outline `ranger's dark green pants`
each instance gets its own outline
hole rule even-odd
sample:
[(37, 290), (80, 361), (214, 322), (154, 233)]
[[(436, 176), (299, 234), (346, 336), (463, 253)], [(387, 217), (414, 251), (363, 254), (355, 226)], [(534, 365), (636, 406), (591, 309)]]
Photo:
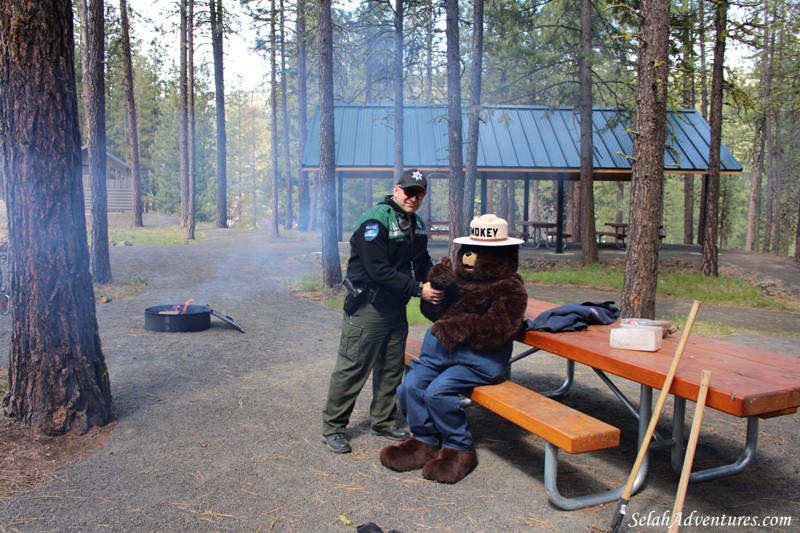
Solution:
[(383, 430), (395, 425), (396, 401), (396, 391), (403, 377), (405, 344), (408, 333), (408, 325), (405, 306), (400, 305), (390, 311), (378, 310), (369, 303), (365, 303), (351, 316), (343, 315), (341, 339), (335, 367), (331, 376), (327, 401), (323, 413), (323, 435), (342, 433), (347, 426), (358, 396), (372, 371), (373, 396), (370, 408), (371, 425), (374, 429)]

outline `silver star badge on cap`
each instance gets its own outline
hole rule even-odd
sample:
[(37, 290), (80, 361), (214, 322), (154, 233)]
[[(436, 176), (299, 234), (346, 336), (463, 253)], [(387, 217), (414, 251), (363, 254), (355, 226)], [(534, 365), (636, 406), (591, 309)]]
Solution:
[(418, 170), (412, 173), (412, 178), (417, 181), (419, 181), (423, 179), (423, 174), (419, 171)]

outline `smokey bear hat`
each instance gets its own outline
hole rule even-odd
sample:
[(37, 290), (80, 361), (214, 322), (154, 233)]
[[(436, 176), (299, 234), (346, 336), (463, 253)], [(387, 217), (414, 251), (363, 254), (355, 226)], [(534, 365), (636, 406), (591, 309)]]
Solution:
[(485, 214), (473, 219), (470, 224), (470, 235), (466, 237), (458, 237), (452, 241), (457, 244), (466, 244), (482, 246), (501, 246), (518, 245), (525, 242), (520, 239), (508, 237), (508, 225), (507, 221), (492, 214)]

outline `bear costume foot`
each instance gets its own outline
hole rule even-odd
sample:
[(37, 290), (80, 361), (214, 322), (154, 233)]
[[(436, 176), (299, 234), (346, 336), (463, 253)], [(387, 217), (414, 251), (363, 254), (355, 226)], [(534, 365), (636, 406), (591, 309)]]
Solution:
[(380, 451), (380, 460), (383, 465), (392, 470), (399, 472), (405, 472), (420, 469), (429, 461), (437, 457), (440, 447), (428, 444), (413, 438), (412, 438), (400, 444), (387, 446)]
[(423, 478), (442, 483), (456, 483), (468, 475), (478, 465), (477, 455), (474, 449), (462, 450), (464, 451), (447, 448), (442, 448), (437, 457), (425, 464), (422, 472)]

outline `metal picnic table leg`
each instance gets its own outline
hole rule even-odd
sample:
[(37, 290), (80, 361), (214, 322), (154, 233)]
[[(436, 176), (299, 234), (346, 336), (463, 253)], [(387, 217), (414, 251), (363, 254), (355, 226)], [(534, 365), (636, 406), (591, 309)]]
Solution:
[[(737, 460), (732, 463), (693, 472), (689, 479), (692, 483), (708, 481), (740, 473), (755, 459), (757, 450), (759, 421), (757, 417), (748, 417), (746, 438), (744, 448)], [(673, 417), (673, 426), (671, 462), (674, 471), (679, 472), (682, 468), (684, 452), (683, 445), (683, 435), (686, 398), (675, 397), (675, 403)]]
[(539, 247), (541, 243), (541, 233), (539, 228), (533, 228), (532, 235), (534, 239), (533, 249), (534, 248), (539, 248)]
[[(612, 502), (618, 499), (625, 488), (624, 484), (614, 489), (570, 498), (560, 494), (557, 485), (557, 465), (559, 449), (547, 441), (545, 448), (544, 481), (549, 500), (555, 506), (564, 510), (576, 510), (591, 506)], [(643, 441), (652, 413), (652, 388), (642, 385), (640, 393), (639, 426), (637, 439), (639, 448), (644, 445)], [(637, 493), (646, 480), (649, 464), (649, 454), (645, 454), (632, 488), (632, 494)]]

